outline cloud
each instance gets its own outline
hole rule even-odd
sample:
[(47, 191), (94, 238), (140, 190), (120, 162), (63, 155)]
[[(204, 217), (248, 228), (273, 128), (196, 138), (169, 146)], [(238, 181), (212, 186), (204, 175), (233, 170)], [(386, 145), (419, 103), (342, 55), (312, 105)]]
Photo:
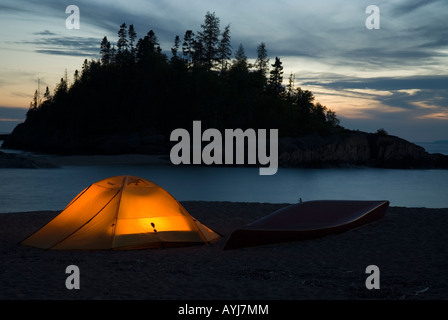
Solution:
[(442, 120), (448, 120), (448, 111), (446, 111), (442, 112), (431, 113), (423, 115), (416, 117), (419, 119), (425, 119)]
[[(365, 78), (353, 77), (351, 78), (344, 75), (340, 75), (342, 80), (338, 80), (338, 78), (323, 85), (334, 89), (345, 88), (362, 89), (366, 88), (380, 90), (394, 90), (417, 89), (442, 90), (446, 90), (448, 81), (448, 75), (428, 75), (420, 76), (398, 77), (387, 77)], [(304, 84), (308, 84), (315, 85), (320, 83), (318, 78), (317, 79), (305, 81)]]
[(78, 50), (74, 51), (55, 50), (49, 49), (46, 49), (42, 50), (35, 50), (36, 54), (37, 53), (52, 55), (72, 56), (79, 57), (91, 56), (91, 54), (89, 53)]
[(441, 2), (441, 0), (416, 0), (412, 1), (402, 1), (402, 3), (397, 5), (396, 6), (393, 11), (394, 14), (403, 15), (411, 13), (416, 11), (426, 6), (427, 6)]
[[(393, 127), (393, 123), (402, 127), (404, 122), (413, 123), (418, 120), (448, 121), (448, 92), (445, 87), (448, 82), (448, 76), (414, 76), (404, 77), (350, 78), (344, 75), (329, 75), (326, 82), (320, 82), (320, 76), (312, 80), (312, 74), (308, 74), (306, 80), (301, 83), (304, 88), (311, 87), (316, 96), (317, 101), (322, 95), (328, 107), (336, 110), (337, 114), (346, 121), (350, 119), (355, 119), (373, 123), (387, 123), (389, 127)], [(332, 106), (334, 102), (336, 109)]]
[(43, 30), (45, 31), (37, 32), (33, 33), (33, 35), (39, 35), (50, 36), (54, 36), (58, 34), (52, 32), (48, 30)]
[(51, 36), (47, 33), (46, 36), (30, 41), (20, 41), (21, 44), (33, 45), (35, 52), (43, 54), (57, 55), (78, 56), (85, 56), (91, 58), (98, 57), (101, 39), (92, 37), (84, 37), (74, 36), (70, 37), (56, 36)]
[[(398, 1), (391, 3), (383, 2), (378, 4), (382, 15), (382, 30), (368, 31), (363, 24), (366, 18), (365, 8), (368, 4), (344, 0), (338, 2), (321, 0), (311, 2), (292, 0), (284, 0), (275, 2), (239, 1), (194, 0), (181, 2), (176, 0), (158, 1), (94, 1), (78, 0), (76, 5), (80, 8), (81, 22), (81, 29), (95, 28), (103, 30), (103, 36), (114, 42), (120, 23), (134, 24), (139, 38), (144, 36), (152, 28), (158, 37), (163, 50), (169, 51), (175, 35), (183, 36), (187, 29), (199, 30), (204, 16), (207, 11), (215, 12), (221, 19), (221, 27), (231, 23), (233, 48), (237, 48), (242, 42), (249, 58), (255, 58), (256, 46), (262, 41), (267, 44), (268, 52), (273, 56), (291, 56), (307, 58), (337, 66), (360, 67), (369, 69), (394, 67), (409, 68), (418, 64), (434, 64), (441, 58), (447, 58), (446, 54), (431, 49), (445, 47), (448, 42), (444, 26), (445, 15), (441, 13), (448, 11), (448, 3), (441, 1)], [(60, 11), (61, 19), (65, 17), (65, 7), (57, 0), (40, 1), (40, 13), (52, 15)], [(39, 48), (41, 53), (78, 55), (71, 50), (57, 48)], [(49, 37), (56, 35), (47, 29), (33, 34)], [(28, 0), (21, 6), (24, 10), (29, 7), (37, 10), (34, 2)]]

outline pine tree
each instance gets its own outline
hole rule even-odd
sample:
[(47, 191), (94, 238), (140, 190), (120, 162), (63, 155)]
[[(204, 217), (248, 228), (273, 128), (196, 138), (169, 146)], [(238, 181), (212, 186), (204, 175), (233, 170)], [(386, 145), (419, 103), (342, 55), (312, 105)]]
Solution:
[[(340, 125), (340, 121), (337, 117), (335, 112), (330, 109), (328, 109), (326, 113), (326, 120), (327, 124), (331, 127), (337, 127)], [(387, 131), (386, 134), (387, 136)]]
[(117, 51), (115, 45), (113, 45), (110, 51), (110, 62), (111, 64), (115, 64), (116, 62), (116, 55)]
[(84, 76), (88, 74), (89, 73), (90, 65), (89, 61), (86, 59), (85, 59), (82, 66), (82, 75)]
[(178, 52), (180, 45), (180, 39), (178, 35), (176, 35), (175, 38), (174, 42), (174, 46), (171, 49), (172, 55), (174, 60), (178, 59)]
[(143, 62), (155, 54), (160, 54), (161, 52), (157, 37), (153, 30), (150, 30), (144, 38), (139, 40), (137, 44), (137, 50), (136, 57), (137, 61)]
[(256, 69), (265, 77), (266, 77), (267, 73), (269, 70), (269, 61), (268, 57), (265, 43), (262, 42), (257, 48), (257, 58), (255, 64)]
[(137, 34), (134, 28), (133, 24), (131, 24), (128, 29), (129, 45), (132, 51), (134, 49), (134, 45)]
[(122, 54), (126, 51), (128, 50), (127, 27), (125, 23), (123, 23), (120, 27), (119, 31), (118, 32), (118, 40), (117, 44), (118, 54)]
[(296, 103), (303, 108), (304, 108), (309, 111), (312, 108), (313, 102), (315, 98), (312, 92), (308, 90), (302, 90), (300, 87), (296, 89)]
[(45, 94), (44, 92), (44, 97), (46, 101), (50, 100), (51, 98), (51, 96), (48, 85), (46, 88)]
[(193, 43), (192, 60), (192, 64), (193, 68), (198, 68), (202, 66), (204, 66), (204, 47), (201, 41), (194, 40)]
[(110, 64), (111, 60), (111, 45), (107, 38), (108, 37), (104, 37), (101, 43), (100, 48), (101, 60), (102, 64), (106, 65)]
[(150, 30), (145, 38), (145, 39), (147, 38), (148, 43), (148, 47), (151, 53), (160, 53), (161, 51), (160, 46), (158, 40), (158, 38), (153, 30)]
[(79, 74), (79, 72), (76, 68), (74, 75), (74, 84), (77, 83), (80, 77)]
[(68, 91), (68, 85), (66, 79), (62, 78), (61, 78), (60, 83), (56, 86), (54, 94), (54, 100), (56, 101), (60, 99), (58, 98), (65, 97)]
[(137, 36), (137, 34), (134, 28), (133, 24), (131, 24), (128, 29), (129, 46), (130, 50), (130, 54), (131, 62), (134, 62), (135, 60), (136, 50), (134, 44), (135, 44), (135, 40)]
[(220, 41), (218, 51), (218, 56), (221, 67), (221, 71), (222, 71), (226, 70), (228, 61), (231, 57), (232, 51), (230, 32), (230, 25), (227, 25), (224, 30), (221, 36), (221, 40)]
[(219, 43), (220, 29), (219, 25), (221, 20), (213, 13), (207, 12), (204, 22), (201, 26), (202, 30), (198, 32), (198, 41), (201, 45), (202, 49), (202, 58), (208, 70), (212, 70), (216, 62), (219, 61), (218, 56), (218, 49)]
[(242, 44), (240, 44), (238, 49), (235, 55), (235, 60), (234, 60), (232, 68), (236, 70), (243, 71), (248, 71), (249, 67), (248, 61), (245, 52), (244, 48)]
[(292, 101), (294, 93), (295, 80), (295, 76), (292, 72), (289, 77), (287, 88), (287, 98)]
[(282, 84), (283, 80), (283, 68), (281, 60), (277, 57), (275, 58), (275, 62), (276, 63), (272, 64), (273, 70), (270, 71), (269, 87), (272, 92), (276, 95), (279, 95), (284, 92), (285, 89)]
[(117, 52), (115, 58), (116, 62), (121, 65), (125, 65), (129, 60), (129, 48), (128, 35), (128, 31), (127, 27), (125, 23), (123, 23), (120, 27), (119, 31), (118, 31)]
[(191, 66), (193, 62), (194, 50), (194, 42), (195, 42), (194, 38), (194, 34), (192, 30), (187, 30), (185, 33), (184, 37), (184, 41), (182, 45), (182, 51), (184, 59), (186, 62), (187, 66)]
[(38, 90), (36, 89), (34, 94), (33, 99), (30, 104), (30, 109), (33, 110), (38, 108), (38, 104), (39, 98)]

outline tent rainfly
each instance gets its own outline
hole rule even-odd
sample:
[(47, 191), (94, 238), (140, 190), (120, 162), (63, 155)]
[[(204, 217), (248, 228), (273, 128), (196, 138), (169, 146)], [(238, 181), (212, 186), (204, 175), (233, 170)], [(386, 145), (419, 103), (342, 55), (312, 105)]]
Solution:
[(23, 245), (46, 249), (63, 250), (88, 250), (158, 248), (210, 243), (219, 239), (220, 235), (216, 233), (192, 217), (182, 205), (164, 189), (156, 184), (144, 179), (132, 176), (117, 176), (102, 180), (91, 185), (74, 198), (60, 214), (21, 243)]

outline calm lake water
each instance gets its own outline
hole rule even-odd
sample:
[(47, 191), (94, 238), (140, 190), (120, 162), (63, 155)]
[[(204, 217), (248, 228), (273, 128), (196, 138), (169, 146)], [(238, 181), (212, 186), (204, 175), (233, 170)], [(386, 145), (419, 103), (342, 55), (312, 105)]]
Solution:
[(92, 183), (111, 176), (127, 174), (149, 179), (168, 190), (179, 201), (192, 200), (285, 203), (295, 203), (300, 197), (304, 200), (335, 199), (344, 200), (390, 200), (392, 206), (422, 207), (440, 208), (448, 206), (448, 170), (414, 170), (364, 169), (280, 169), (275, 176), (259, 176), (257, 168), (248, 168), (149, 166), (71, 166), (55, 169), (0, 169), (0, 213), (48, 210), (62, 210), (79, 192)]
[(61, 210), (80, 192), (92, 183), (116, 175), (133, 175), (148, 179), (163, 187), (180, 201), (194, 200), (217, 201), (288, 203), (296, 203), (300, 197), (304, 201), (325, 199), (340, 200), (390, 200), (392, 206), (423, 207), (435, 208), (448, 207), (448, 170), (406, 170), (363, 168), (357, 169), (308, 169), (280, 168), (275, 176), (258, 176), (258, 168), (234, 168), (218, 167), (174, 166), (159, 165), (151, 166), (110, 166), (70, 166), (54, 169), (0, 169), (0, 213), (49, 210)]

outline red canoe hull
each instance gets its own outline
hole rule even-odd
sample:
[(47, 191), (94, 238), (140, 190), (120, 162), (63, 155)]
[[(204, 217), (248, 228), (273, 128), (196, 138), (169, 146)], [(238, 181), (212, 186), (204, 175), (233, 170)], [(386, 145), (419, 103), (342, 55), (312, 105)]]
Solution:
[(335, 201), (328, 200), (324, 201), (313, 201), (305, 202), (289, 206), (276, 211), (269, 215), (234, 231), (230, 236), (223, 250), (266, 245), (298, 241), (322, 237), (327, 235), (341, 233), (349, 230), (372, 222), (380, 219), (384, 216), (389, 206), (389, 201)]

